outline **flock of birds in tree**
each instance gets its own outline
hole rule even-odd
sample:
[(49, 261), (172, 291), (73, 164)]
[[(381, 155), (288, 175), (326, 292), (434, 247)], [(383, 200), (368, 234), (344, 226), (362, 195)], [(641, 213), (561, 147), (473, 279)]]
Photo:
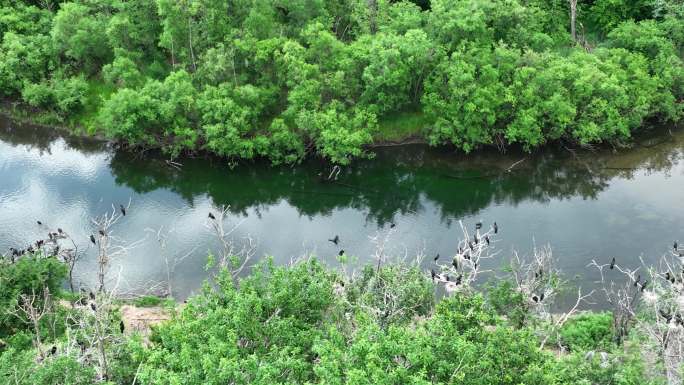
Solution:
[[(491, 241), (489, 235), (485, 234), (484, 237), (477, 236), (483, 225), (481, 221), (480, 221), (475, 224), (475, 232), (472, 241), (468, 239), (466, 248), (459, 246), (457, 254), (452, 260), (451, 264), (457, 272), (459, 269), (459, 257), (466, 261), (469, 261), (476, 270), (479, 266), (477, 261), (473, 262), (471, 254), (475, 252), (475, 248), (483, 241), (488, 247)], [(457, 277), (452, 277), (447, 274), (443, 274), (436, 272), (434, 268), (430, 270), (431, 279), (434, 281), (442, 282), (448, 285), (447, 289), (451, 288), (454, 289), (463, 283), (464, 275), (461, 271)], [(494, 234), (498, 234), (499, 228), (498, 224), (494, 222), (491, 228)], [(436, 265), (440, 257), (439, 252), (433, 259), (433, 261)]]

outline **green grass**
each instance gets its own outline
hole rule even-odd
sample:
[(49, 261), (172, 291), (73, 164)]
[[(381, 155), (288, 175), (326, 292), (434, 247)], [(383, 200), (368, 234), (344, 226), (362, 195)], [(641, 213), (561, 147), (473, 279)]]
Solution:
[(138, 298), (133, 301), (133, 304), (138, 307), (151, 307), (160, 306), (164, 301), (164, 299), (154, 296), (145, 296)]
[(398, 142), (412, 137), (419, 136), (423, 133), (428, 123), (425, 115), (420, 111), (402, 111), (381, 118), (378, 123), (379, 128), (374, 137), (376, 142)]

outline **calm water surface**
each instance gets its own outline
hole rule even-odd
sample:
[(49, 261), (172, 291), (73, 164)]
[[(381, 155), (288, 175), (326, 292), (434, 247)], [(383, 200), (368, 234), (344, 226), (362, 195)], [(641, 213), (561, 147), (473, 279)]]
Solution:
[[(122, 203), (132, 202), (129, 212), (114, 228), (115, 235), (130, 242), (141, 240), (141, 244), (117, 260), (111, 272), (122, 277), (121, 291), (143, 293), (166, 276), (159, 245), (150, 231), (162, 227), (169, 236), (166, 252), (171, 258), (193, 252), (173, 272), (175, 296), (181, 299), (197, 290), (207, 275), (205, 268), (208, 252), (217, 246), (206, 227), (208, 213), (223, 205), (230, 205), (229, 224), (240, 224), (233, 236), (238, 243), (250, 236), (257, 244), (254, 261), (269, 254), (280, 264), (309, 253), (331, 265), (338, 266), (335, 256), (341, 248), (357, 258), (356, 267), (369, 261), (375, 246), (370, 237), (387, 232), (391, 223), (395, 223), (390, 252), (395, 255), (451, 255), (459, 238), (459, 220), (470, 226), (479, 220), (500, 224), (499, 254), (484, 267), (497, 268), (508, 262), (513, 249), (526, 254), (536, 245), (550, 244), (564, 274), (584, 287), (592, 288), (597, 275), (585, 266), (594, 258), (608, 262), (614, 255), (625, 265), (639, 266), (639, 257), (652, 262), (668, 251), (676, 238), (684, 242), (684, 131), (652, 133), (631, 150), (586, 152), (546, 151), (534, 155), (486, 153), (465, 156), (420, 145), (378, 149), (375, 160), (357, 162), (343, 169), (336, 183), (323, 183), (317, 175), (330, 169), (315, 160), (295, 167), (273, 168), (260, 162), (232, 169), (219, 159), (183, 159), (180, 171), (169, 166), (162, 157), (151, 155), (144, 157), (112, 149), (103, 142), (61, 137), (52, 130), (17, 124), (0, 118), (0, 253), (11, 247), (23, 248), (57, 226), (70, 233), (87, 252), (76, 273), (81, 285), (92, 285), (95, 278), (94, 252), (87, 239), (94, 230), (90, 219)], [(337, 233), (341, 238), (341, 247), (326, 241)], [(524, 158), (511, 172), (505, 172), (512, 164)]]

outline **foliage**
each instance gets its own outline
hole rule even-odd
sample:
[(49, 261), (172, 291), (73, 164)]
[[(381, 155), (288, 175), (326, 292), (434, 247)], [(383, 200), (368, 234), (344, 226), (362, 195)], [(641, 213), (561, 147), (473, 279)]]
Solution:
[(611, 350), (613, 342), (613, 325), (612, 314), (603, 312), (605, 313), (584, 313), (569, 320), (560, 330), (560, 343), (573, 351), (592, 350), (602, 351)]
[[(684, 13), (681, 0), (600, 0), (579, 2), (579, 27), (584, 47), (580, 48), (570, 38), (566, 0), (474, 0), (392, 1), (270, 0), (250, 1), (184, 0), (127, 1), (121, 0), (5, 1), (0, 9), (0, 94), (39, 110), (137, 147), (160, 147), (173, 157), (183, 152), (207, 151), (225, 157), (231, 163), (265, 157), (274, 164), (295, 163), (313, 153), (333, 163), (348, 164), (355, 158), (372, 156), (367, 149), (372, 142), (422, 136), (432, 145), (448, 144), (466, 152), (485, 146), (520, 146), (528, 151), (551, 142), (562, 141), (581, 145), (628, 142), (633, 133), (652, 121), (679, 122), (684, 98), (684, 66), (680, 57), (684, 46)], [(422, 118), (408, 130), (377, 123), (399, 120), (408, 110)], [(106, 88), (87, 88), (97, 94), (83, 97), (83, 84), (106, 84)]]
[[(21, 295), (35, 295), (41, 298), (45, 287), (53, 294), (59, 293), (61, 285), (66, 277), (67, 269), (65, 265), (53, 257), (45, 257), (40, 254), (27, 254), (13, 263), (9, 262), (9, 257), (0, 260), (0, 282), (2, 286), (0, 293), (0, 338), (13, 334), (20, 330), (24, 330), (27, 326), (24, 319), (20, 319), (11, 313), (18, 305)], [(35, 306), (40, 306), (42, 302), (37, 301)]]

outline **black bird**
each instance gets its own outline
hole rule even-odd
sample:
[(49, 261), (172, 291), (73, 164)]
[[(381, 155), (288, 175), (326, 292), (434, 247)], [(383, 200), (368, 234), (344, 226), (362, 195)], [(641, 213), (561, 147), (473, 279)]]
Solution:
[(614, 256), (612, 259), (609, 267), (611, 270), (614, 269), (616, 260), (615, 260)]
[(474, 264), (474, 268), (477, 269), (478, 268), (478, 264), (476, 261)]
[(52, 355), (55, 355), (57, 351), (57, 347), (55, 346), (53, 346), (50, 351), (51, 356)]
[(490, 245), (490, 240), (488, 236), (486, 234), (485, 236), (485, 240), (487, 245)]
[(125, 326), (123, 321), (120, 321), (119, 327), (120, 329), (121, 334), (123, 334), (125, 330)]
[(95, 295), (91, 290), (89, 293), (89, 297), (91, 300), (95, 300), (96, 296)]
[(125, 207), (121, 204), (120, 205), (120, 210), (123, 216), (126, 216), (126, 211)]
[(37, 222), (38, 225), (42, 225), (42, 223), (39, 219)]
[(665, 276), (666, 280), (670, 281), (671, 276), (670, 272), (666, 272)]
[(78, 301), (79, 304), (83, 306), (86, 306), (87, 304), (87, 299), (83, 297), (81, 297)]
[(103, 230), (99, 230), (99, 234), (102, 236), (105, 236), (105, 232)]
[(648, 283), (649, 282), (645, 280), (641, 285), (641, 292), (643, 292), (646, 288)]
[(445, 275), (445, 279), (448, 283), (450, 281), (450, 277), (447, 275)]
[(338, 256), (342, 256), (346, 253), (345, 252), (344, 250), (340, 250), (338, 254)]
[(452, 264), (455, 269), (458, 269), (458, 263), (456, 259), (453, 259)]
[(94, 235), (91, 234), (90, 237), (90, 241), (94, 244), (96, 243)]
[(462, 281), (463, 276), (461, 273), (457, 278), (455, 282), (456, 285), (460, 285)]
[(495, 221), (493, 225), (494, 231), (494, 233), (497, 234), (498, 232), (498, 226), (496, 222)]
[(478, 230), (482, 228), (482, 222), (477, 222), (475, 226), (476, 230)]
[(676, 252), (678, 249), (678, 243), (676, 240), (673, 245), (673, 248)]
[(433, 281), (435, 279), (437, 274), (436, 273), (433, 268), (432, 270), (431, 268), (431, 277)]
[(535, 303), (538, 303), (539, 299), (537, 296), (538, 295), (534, 295), (533, 294), (532, 299)]
[(214, 215), (210, 212), (208, 215), (209, 218), (213, 220), (214, 220), (216, 219)]
[(63, 233), (63, 230), (60, 228), (58, 228), (57, 231), (60, 235), (61, 234)]
[(53, 240), (54, 236), (53, 233), (49, 232), (51, 233), (48, 233), (48, 236), (50, 240)]
[(440, 258), (440, 254), (438, 253), (434, 258), (433, 260), (436, 261)]
[(468, 244), (472, 252), (474, 249), (472, 242), (469, 241)]
[(335, 237), (331, 239), (328, 239), (328, 240), (336, 245), (339, 243), (339, 239), (340, 240), (338, 235), (335, 235)]
[(538, 272), (538, 277), (541, 278), (543, 277), (543, 270), (540, 268)]
[(390, 228), (395, 228), (396, 226), (396, 224), (395, 223), (391, 223), (390, 226)]
[(672, 316), (663, 310), (661, 308), (658, 313), (669, 323), (672, 318)]
[(43, 240), (38, 240), (36, 243), (36, 245), (39, 249), (44, 243), (44, 241)]
[(636, 280), (635, 281), (633, 285), (634, 285), (635, 288), (639, 283), (640, 279), (640, 275), (638, 275)]
[(97, 311), (97, 308), (95, 303), (91, 303), (91, 308), (93, 311)]
[(464, 259), (469, 260), (472, 258), (470, 256), (469, 253), (466, 252), (463, 257)]
[(545, 293), (543, 292), (542, 292), (539, 297), (539, 300), (540, 302), (543, 301), (544, 297), (545, 297)]

